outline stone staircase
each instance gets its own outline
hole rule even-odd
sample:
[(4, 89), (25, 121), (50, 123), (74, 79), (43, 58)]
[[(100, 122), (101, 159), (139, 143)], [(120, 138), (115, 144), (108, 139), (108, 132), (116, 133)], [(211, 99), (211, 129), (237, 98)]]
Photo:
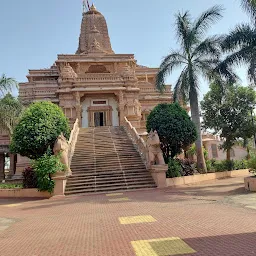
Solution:
[(133, 143), (127, 135), (123, 127), (98, 127), (96, 128), (82, 128), (79, 133), (74, 155), (72, 159), (71, 168), (73, 175), (68, 179), (65, 193), (66, 195), (83, 193), (104, 192), (148, 188), (152, 188), (156, 187), (151, 175), (146, 169), (144, 164), (139, 154), (134, 147)]

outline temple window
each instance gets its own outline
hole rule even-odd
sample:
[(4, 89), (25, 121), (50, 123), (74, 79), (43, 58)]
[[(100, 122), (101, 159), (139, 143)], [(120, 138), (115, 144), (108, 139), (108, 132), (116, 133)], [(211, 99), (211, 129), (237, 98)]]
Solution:
[(92, 105), (95, 106), (104, 106), (108, 105), (108, 100), (92, 100)]

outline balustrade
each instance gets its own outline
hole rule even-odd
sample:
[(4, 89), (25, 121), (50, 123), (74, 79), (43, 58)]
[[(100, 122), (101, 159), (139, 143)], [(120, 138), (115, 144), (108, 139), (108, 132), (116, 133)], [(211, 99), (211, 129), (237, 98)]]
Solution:
[[(140, 89), (141, 93), (160, 93), (159, 90), (158, 90), (155, 88), (146, 88), (148, 87), (145, 88), (141, 87)], [(167, 88), (162, 92), (167, 93), (172, 93), (171, 88)]]
[(69, 168), (72, 160), (72, 158), (74, 154), (76, 144), (78, 135), (79, 133), (79, 121), (77, 118), (76, 121), (73, 126), (73, 128), (71, 132), (68, 144), (69, 144), (69, 149), (68, 153), (69, 161)]
[(113, 74), (86, 74), (85, 76), (77, 78), (76, 80), (79, 82), (96, 81), (117, 81), (121, 80), (121, 77), (119, 75)]
[(135, 127), (132, 126), (131, 121), (130, 123), (126, 117), (123, 119), (125, 120), (124, 125), (128, 134), (129, 134), (134, 144), (136, 145), (139, 152), (142, 158), (145, 165), (146, 166), (148, 166), (147, 161), (147, 156), (148, 152), (146, 143), (145, 142), (140, 136), (135, 128)]

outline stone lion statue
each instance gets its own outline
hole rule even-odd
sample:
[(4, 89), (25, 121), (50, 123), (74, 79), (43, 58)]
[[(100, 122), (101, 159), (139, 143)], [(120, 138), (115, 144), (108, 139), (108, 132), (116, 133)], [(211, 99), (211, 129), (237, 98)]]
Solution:
[(71, 176), (72, 174), (72, 172), (69, 166), (69, 160), (68, 155), (69, 145), (66, 139), (63, 134), (62, 132), (61, 135), (58, 136), (55, 142), (53, 149), (54, 155), (56, 155), (60, 154), (60, 159), (61, 163), (62, 163), (66, 166), (66, 170), (67, 176)]
[(156, 163), (158, 165), (165, 165), (165, 161), (164, 160), (162, 151), (160, 147), (160, 140), (157, 131), (154, 131), (152, 129), (148, 135), (147, 141), (148, 157), (148, 161), (150, 165), (150, 167)]

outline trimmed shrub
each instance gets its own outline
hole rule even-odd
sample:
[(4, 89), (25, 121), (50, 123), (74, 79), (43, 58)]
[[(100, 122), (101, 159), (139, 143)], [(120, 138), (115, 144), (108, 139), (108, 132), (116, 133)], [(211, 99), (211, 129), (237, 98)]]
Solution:
[(22, 174), (23, 178), (23, 188), (37, 188), (37, 177), (35, 171), (30, 167), (26, 167), (28, 168), (25, 168)]
[(168, 178), (181, 177), (181, 173), (180, 172), (182, 167), (181, 166), (179, 161), (175, 159), (171, 159), (173, 158), (169, 159), (168, 170), (166, 175), (167, 177)]
[(60, 160), (60, 156), (51, 155), (51, 151), (49, 148), (46, 153), (41, 157), (38, 159), (33, 161), (33, 165), (32, 166), (34, 169), (36, 173), (37, 179), (37, 186), (39, 191), (47, 191), (51, 193), (53, 192), (55, 184), (54, 180), (52, 180), (51, 176), (56, 173), (58, 172), (65, 171), (66, 168), (64, 164), (62, 164)]
[(210, 172), (214, 172), (214, 170), (213, 161), (211, 160), (206, 160), (207, 172), (212, 173)]
[(216, 172), (229, 171), (234, 170), (234, 161), (232, 160), (228, 161), (230, 160), (224, 160), (220, 161), (212, 160), (213, 171), (214, 170)]
[(242, 160), (235, 160), (234, 163), (234, 170), (247, 169), (248, 167), (248, 160), (244, 160), (246, 159)]
[(12, 152), (25, 156), (31, 159), (36, 159), (42, 156), (46, 151), (49, 146), (52, 148), (57, 137), (62, 133), (63, 133), (66, 138), (69, 139), (70, 131), (68, 121), (61, 108), (55, 104), (48, 102), (37, 102), (30, 105), (24, 112), (21, 117), (20, 121), (14, 130), (10, 147)]
[(214, 160), (210, 160), (211, 164), (211, 170), (212, 170), (216, 172), (228, 171), (244, 169), (250, 168), (248, 166), (249, 161), (245, 160), (227, 160), (217, 161), (213, 159)]
[(12, 189), (21, 188), (24, 187), (20, 184), (12, 184), (0, 183), (0, 189)]

